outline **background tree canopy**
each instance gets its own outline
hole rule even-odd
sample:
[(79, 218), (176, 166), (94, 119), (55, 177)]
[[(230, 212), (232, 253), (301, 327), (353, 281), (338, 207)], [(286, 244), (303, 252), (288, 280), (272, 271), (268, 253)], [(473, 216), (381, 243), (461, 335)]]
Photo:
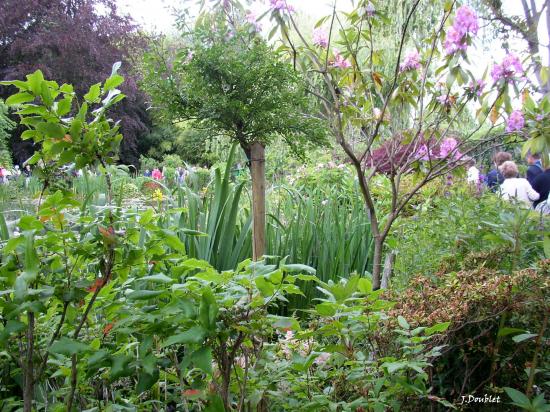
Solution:
[[(148, 130), (149, 122), (143, 95), (137, 88), (135, 77), (124, 70), (128, 68), (132, 49), (144, 45), (136, 27), (129, 17), (118, 14), (115, 0), (30, 0), (22, 2), (15, 0), (5, 0), (0, 3), (0, 80), (22, 79), (28, 73), (38, 69), (42, 70), (46, 77), (60, 82), (73, 84), (78, 94), (83, 94), (91, 84), (96, 83), (110, 74), (112, 64), (117, 61), (124, 61), (122, 72), (126, 79), (122, 89), (127, 97), (114, 111), (113, 118), (121, 121), (121, 128), (124, 138), (119, 155), (122, 162), (137, 165), (139, 160), (137, 142), (140, 136)], [(11, 144), (15, 160), (20, 163), (29, 158), (33, 151), (32, 142), (19, 140), (21, 129), (17, 128), (11, 137)], [(0, 96), (5, 97), (14, 92), (12, 88), (2, 87), (0, 91)]]

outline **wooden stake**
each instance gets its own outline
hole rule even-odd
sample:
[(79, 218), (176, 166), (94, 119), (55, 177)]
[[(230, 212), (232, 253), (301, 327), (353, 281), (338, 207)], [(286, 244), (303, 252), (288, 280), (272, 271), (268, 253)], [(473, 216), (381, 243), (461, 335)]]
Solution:
[(253, 261), (259, 261), (265, 253), (265, 148), (262, 144), (255, 142), (250, 147), (251, 166), (252, 192), (253, 229)]

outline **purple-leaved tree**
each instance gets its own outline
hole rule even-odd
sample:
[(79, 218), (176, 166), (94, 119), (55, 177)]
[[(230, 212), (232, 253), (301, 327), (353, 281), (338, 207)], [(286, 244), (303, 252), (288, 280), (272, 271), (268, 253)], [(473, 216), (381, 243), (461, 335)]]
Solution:
[[(122, 89), (127, 97), (114, 111), (113, 118), (121, 121), (121, 131), (124, 137), (119, 154), (122, 163), (138, 165), (137, 142), (141, 134), (147, 131), (150, 123), (142, 93), (138, 90), (135, 79), (128, 71), (132, 50), (144, 44), (135, 25), (129, 17), (119, 14), (114, 0), (27, 0), (22, 2), (17, 0), (3, 0), (0, 4), (0, 80), (24, 79), (25, 75), (40, 69), (47, 78), (63, 83), (73, 84), (77, 93), (84, 94), (89, 86), (109, 76), (113, 63), (123, 61), (122, 71), (126, 79)], [(17, 127), (12, 136), (11, 145), (16, 162), (24, 162), (34, 151), (32, 142), (18, 139), (22, 129)], [(14, 92), (13, 88), (1, 87), (0, 97), (6, 97)]]

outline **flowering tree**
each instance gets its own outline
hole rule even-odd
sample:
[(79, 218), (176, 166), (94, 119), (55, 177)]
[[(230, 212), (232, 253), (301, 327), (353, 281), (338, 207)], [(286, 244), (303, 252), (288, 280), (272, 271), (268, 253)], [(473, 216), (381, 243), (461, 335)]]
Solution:
[(257, 34), (259, 25), (253, 15), (244, 16), (239, 10), (228, 4), (222, 4), (217, 13), (201, 15), (195, 28), (183, 34), (190, 46), (172, 52), (158, 48), (151, 50), (145, 60), (145, 83), (155, 103), (165, 118), (175, 122), (190, 121), (198, 128), (205, 129), (213, 136), (226, 135), (239, 144), (248, 157), (252, 180), (253, 208), (253, 254), (255, 259), (261, 258), (265, 250), (265, 148), (277, 134), (298, 153), (307, 145), (325, 142), (325, 132), (318, 118), (306, 114), (310, 108), (305, 92), (305, 83), (289, 64), (279, 60), (268, 45)]
[[(387, 56), (377, 43), (377, 35), (389, 19), (380, 2), (361, 0), (353, 10), (341, 14), (334, 5), (333, 14), (318, 21), (312, 42), (302, 33), (295, 20), (292, 9), (285, 1), (271, 1), (271, 16), (281, 30), (284, 46), (310, 79), (310, 93), (316, 96), (322, 106), (336, 143), (341, 146), (355, 168), (374, 238), (373, 286), (380, 288), (385, 242), (394, 223), (408, 203), (425, 184), (441, 176), (448, 174), (464, 164), (470, 152), (490, 149), (495, 130), (506, 128), (506, 134), (522, 135), (525, 117), (522, 111), (514, 111), (512, 95), (523, 93), (528, 82), (521, 61), (512, 53), (491, 68), (491, 79), (475, 77), (467, 68), (468, 50), (479, 30), (478, 17), (468, 5), (459, 7), (453, 0), (440, 10), (438, 22), (425, 39), (415, 39), (411, 22), (421, 6), (422, 0), (407, 2), (407, 10), (391, 75), (385, 75), (380, 69)], [(371, 179), (377, 171), (369, 160), (380, 147), (385, 151), (386, 169), (392, 190), (389, 210), (379, 210), (371, 188)], [(460, 115), (471, 109), (475, 109), (477, 124), (473, 131), (457, 133), (461, 129)], [(402, 176), (417, 171), (417, 178), (413, 187), (403, 188)], [(350, 143), (350, 131), (360, 134), (362, 146), (359, 153)], [(541, 106), (537, 107), (524, 92), (526, 105), (531, 105), (531, 116), (540, 116)], [(404, 113), (405, 125), (392, 121)], [(299, 38), (299, 43), (292, 42), (291, 38)]]
[[(550, 7), (547, 1), (521, 1), (523, 16), (515, 16), (507, 14), (504, 8), (504, 2), (491, 0), (476, 0), (472, 2), (481, 9), (485, 15), (485, 19), (494, 23), (498, 34), (506, 42), (511, 35), (515, 35), (527, 43), (527, 49), (531, 63), (530, 65), (539, 84), (539, 91), (547, 96), (550, 92), (550, 78), (549, 74), (550, 60), (550, 44), (544, 44), (539, 37), (539, 28), (545, 19), (541, 18), (546, 14), (546, 31), (549, 38), (550, 36)], [(542, 62), (541, 49), (546, 49), (547, 58), (546, 65)]]

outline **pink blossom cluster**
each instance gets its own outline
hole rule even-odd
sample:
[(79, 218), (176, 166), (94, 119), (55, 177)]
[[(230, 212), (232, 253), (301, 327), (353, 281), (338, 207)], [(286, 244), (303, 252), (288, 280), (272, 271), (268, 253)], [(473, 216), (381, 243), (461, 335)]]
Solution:
[(475, 81), (471, 81), (468, 87), (471, 91), (476, 93), (478, 97), (481, 96), (486, 85), (486, 82), (482, 79), (480, 79)]
[(261, 23), (257, 20), (257, 17), (255, 13), (251, 11), (249, 11), (246, 15), (246, 21), (253, 26), (255, 31), (257, 32), (261, 32), (262, 31), (262, 27)]
[(456, 139), (451, 137), (443, 140), (439, 147), (439, 153), (436, 153), (428, 148), (426, 144), (421, 145), (416, 152), (417, 158), (421, 160), (426, 161), (433, 159), (450, 159), (457, 160), (461, 159), (463, 155), (458, 149), (458, 143)]
[(492, 79), (496, 82), (502, 79), (506, 79), (508, 81), (512, 81), (514, 77), (523, 77), (525, 72), (519, 57), (512, 53), (509, 53), (504, 59), (500, 65), (496, 65), (492, 67), (491, 73)]
[(458, 143), (456, 139), (452, 138), (446, 138), (441, 143), (438, 157), (441, 158), (453, 157), (457, 161), (462, 155), (458, 150)]
[(295, 10), (293, 6), (289, 5), (288, 4), (286, 0), (270, 0), (270, 5), (272, 9), (277, 10), (283, 11), (294, 12)]
[(449, 95), (447, 94), (439, 96), (438, 95), (437, 100), (438, 102), (443, 105), (447, 104), (451, 104), (450, 103)]
[(314, 30), (313, 35), (313, 44), (322, 48), (328, 48), (329, 38), (328, 34), (325, 29), (324, 29), (320, 27)]
[(349, 68), (352, 66), (349, 60), (345, 59), (336, 48), (333, 50), (334, 54), (334, 61), (333, 66), (339, 68), (344, 69)]
[(434, 157), (432, 151), (428, 149), (427, 145), (423, 143), (418, 149), (416, 153), (417, 154), (417, 158), (424, 161), (427, 161)]
[(417, 50), (413, 50), (408, 52), (400, 66), (400, 71), (403, 72), (410, 70), (416, 70), (420, 68), (421, 67), (419, 54)]
[(474, 11), (469, 6), (461, 6), (457, 10), (454, 22), (447, 32), (444, 45), (447, 55), (453, 54), (460, 50), (466, 51), (467, 47), (467, 35), (469, 34), (476, 35), (479, 29), (478, 17)]
[(510, 115), (508, 119), (507, 124), (506, 131), (508, 132), (512, 132), (521, 130), (524, 126), (525, 124), (525, 120), (522, 112), (518, 110), (514, 110)]

